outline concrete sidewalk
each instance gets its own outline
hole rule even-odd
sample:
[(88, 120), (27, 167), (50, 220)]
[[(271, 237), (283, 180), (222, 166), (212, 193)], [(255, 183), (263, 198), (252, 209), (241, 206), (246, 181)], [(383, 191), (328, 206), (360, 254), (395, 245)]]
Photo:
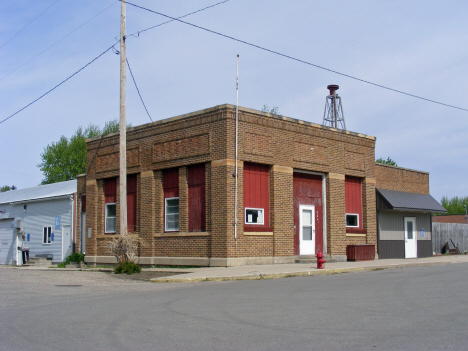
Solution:
[[(332, 274), (398, 268), (417, 266), (423, 266), (447, 264), (460, 263), (468, 263), (468, 255), (443, 255), (426, 258), (410, 259), (382, 259), (371, 261), (326, 263), (324, 269), (318, 270), (315, 264), (286, 264), (264, 265), (257, 265), (230, 267), (204, 267), (184, 269), (180, 268), (144, 268), (144, 270), (151, 271), (155, 271), (181, 273), (176, 275), (151, 279), (152, 282), (189, 282), (212, 281), (239, 280), (249, 280), (272, 279), (288, 277), (314, 275), (327, 275)], [(58, 268), (36, 267), (21, 267), (1, 266), (7, 268), (30, 270), (65, 271), (103, 271), (110, 272), (113, 268)]]
[[(184, 274), (151, 279), (152, 282), (188, 282), (211, 281), (236, 280), (248, 280), (273, 279), (286, 277), (343, 273), (407, 267), (416, 266), (423, 266), (458, 263), (468, 263), (468, 255), (445, 255), (416, 259), (387, 259), (370, 261), (326, 263), (324, 269), (318, 270), (315, 264), (283, 264), (228, 267), (204, 267), (200, 268), (183, 270)], [(179, 271), (176, 269), (166, 269), (172, 271)]]

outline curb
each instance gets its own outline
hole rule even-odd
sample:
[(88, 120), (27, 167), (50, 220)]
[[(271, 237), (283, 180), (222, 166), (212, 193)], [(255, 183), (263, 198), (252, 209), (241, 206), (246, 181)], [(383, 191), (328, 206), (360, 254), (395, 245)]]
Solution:
[(401, 268), (412, 267), (417, 267), (439, 265), (457, 263), (459, 262), (427, 262), (423, 263), (413, 263), (403, 264), (387, 265), (364, 267), (360, 267), (340, 268), (334, 269), (312, 270), (297, 272), (279, 273), (251, 275), (231, 276), (209, 277), (183, 278), (173, 278), (169, 277), (153, 278), (148, 281), (158, 283), (187, 283), (211, 281), (227, 281), (258, 280), (277, 279), (294, 277), (313, 276), (330, 275), (348, 273), (366, 272), (370, 271)]

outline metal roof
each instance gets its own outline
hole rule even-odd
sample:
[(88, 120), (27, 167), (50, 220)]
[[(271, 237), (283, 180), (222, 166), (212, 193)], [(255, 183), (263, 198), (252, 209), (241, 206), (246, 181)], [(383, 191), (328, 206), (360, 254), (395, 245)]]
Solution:
[(0, 193), (0, 204), (10, 203), (17, 202), (23, 202), (35, 200), (44, 199), (67, 195), (71, 195), (77, 191), (77, 181), (75, 180), (68, 181), (44, 185), (28, 188), (23, 189), (11, 190), (6, 192)]
[(439, 212), (446, 213), (446, 209), (435, 200), (431, 195), (427, 194), (421, 194), (398, 191), (383, 189), (376, 189), (377, 191), (382, 197), (390, 206), (391, 209), (398, 210), (406, 210), (422, 212), (438, 213)]

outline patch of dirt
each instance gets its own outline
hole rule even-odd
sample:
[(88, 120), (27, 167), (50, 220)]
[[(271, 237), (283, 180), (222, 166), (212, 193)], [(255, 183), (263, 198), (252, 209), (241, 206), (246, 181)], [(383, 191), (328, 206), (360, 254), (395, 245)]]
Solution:
[(139, 273), (130, 274), (122, 274), (108, 273), (113, 277), (123, 279), (137, 280), (142, 281), (148, 281), (153, 278), (163, 277), (175, 275), (185, 274), (185, 272), (177, 272), (147, 271), (143, 270)]

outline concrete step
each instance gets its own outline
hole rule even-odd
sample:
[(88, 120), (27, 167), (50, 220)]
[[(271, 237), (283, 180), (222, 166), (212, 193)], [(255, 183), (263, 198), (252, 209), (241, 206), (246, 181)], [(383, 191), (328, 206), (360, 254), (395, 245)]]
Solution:
[(32, 257), (34, 258), (30, 258), (23, 266), (28, 266), (47, 267), (52, 266), (52, 260), (50, 259), (45, 258), (41, 257)]

